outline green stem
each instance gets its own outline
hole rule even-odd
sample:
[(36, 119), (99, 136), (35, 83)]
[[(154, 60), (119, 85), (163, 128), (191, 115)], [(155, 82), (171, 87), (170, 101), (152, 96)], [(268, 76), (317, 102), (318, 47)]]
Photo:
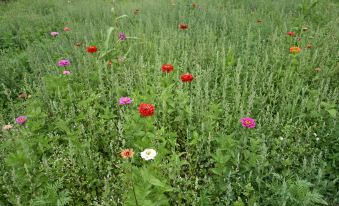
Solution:
[(132, 169), (132, 165), (130, 168), (131, 180), (133, 193), (136, 204), (136, 206), (139, 206), (136, 195), (134, 184), (133, 176)]
[(132, 182), (132, 184), (133, 192), (136, 204), (136, 206), (139, 206), (136, 196), (134, 185), (134, 182)]

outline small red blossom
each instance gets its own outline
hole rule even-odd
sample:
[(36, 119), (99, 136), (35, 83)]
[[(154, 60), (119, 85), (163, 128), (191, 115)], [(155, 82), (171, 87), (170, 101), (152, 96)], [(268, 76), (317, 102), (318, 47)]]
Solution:
[(295, 36), (296, 33), (292, 31), (291, 31), (287, 33), (289, 36)]
[(162, 65), (162, 71), (168, 73), (172, 72), (174, 69), (173, 65), (169, 64), (166, 64)]
[(186, 30), (188, 27), (188, 25), (184, 23), (180, 23), (182, 24), (179, 24), (179, 28), (182, 30)]
[(97, 51), (97, 47), (95, 46), (91, 46), (87, 47), (87, 52), (92, 53), (98, 52)]
[(154, 114), (155, 109), (154, 105), (145, 103), (141, 103), (139, 106), (139, 111), (140, 115), (144, 117), (151, 116)]
[(182, 82), (190, 82), (194, 79), (192, 74), (186, 73), (188, 74), (182, 74), (180, 77)]

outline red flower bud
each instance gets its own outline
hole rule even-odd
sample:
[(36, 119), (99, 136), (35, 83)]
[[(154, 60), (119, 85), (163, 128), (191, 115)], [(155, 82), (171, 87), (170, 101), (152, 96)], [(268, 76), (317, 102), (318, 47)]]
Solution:
[(95, 46), (91, 46), (87, 47), (87, 52), (92, 53), (98, 52), (97, 51), (97, 47)]
[(165, 72), (169, 73), (173, 71), (174, 69), (173, 65), (169, 64), (165, 64), (163, 65), (162, 66), (162, 71)]
[(180, 77), (183, 83), (184, 82), (191, 82), (193, 79), (193, 75), (191, 74), (182, 74)]
[(184, 23), (181, 23), (179, 26), (180, 29), (182, 30), (186, 30), (188, 27), (188, 25)]

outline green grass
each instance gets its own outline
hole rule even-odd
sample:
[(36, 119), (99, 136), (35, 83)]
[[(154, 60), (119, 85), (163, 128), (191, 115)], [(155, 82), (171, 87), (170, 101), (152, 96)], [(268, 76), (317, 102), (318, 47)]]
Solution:
[[(0, 132), (0, 205), (137, 205), (141, 206), (164, 205), (251, 205), (283, 205), (290, 206), (339, 205), (338, 192), (338, 144), (339, 26), (339, 3), (331, 0), (316, 1), (222, 0), (197, 1), (198, 9), (192, 6), (193, 1), (143, 0), (106, 1), (102, 0), (49, 0), (16, 0), (0, 5), (0, 125), (13, 124), (12, 130)], [(155, 114), (151, 117), (141, 117), (137, 109), (141, 102), (155, 104)], [(56, 67), (57, 61), (64, 58), (70, 59), (72, 75), (62, 76), (63, 68)], [(158, 154), (153, 161), (144, 161), (139, 155), (145, 148), (154, 148)], [(242, 127), (240, 119), (247, 116), (254, 118), (257, 124), (253, 130)], [(120, 157), (120, 151), (132, 147), (136, 155), (129, 161)], [(130, 96), (133, 100), (132, 105), (120, 106), (117, 102), (121, 96)], [(179, 76), (184, 73), (192, 73), (195, 79), (189, 83), (181, 83)], [(166, 63), (174, 65), (174, 72), (163, 74), (160, 67)], [(22, 125), (15, 124), (15, 117), (27, 115), (27, 123)], [(92, 54), (86, 53), (86, 46), (97, 45), (99, 52)], [(300, 54), (289, 54), (289, 48), (295, 45), (301, 47)], [(118, 41), (118, 32), (125, 32), (129, 38), (123, 42)], [(20, 91), (30, 94), (31, 98), (24, 100), (17, 97)], [(189, 27), (183, 31), (178, 28), (179, 23), (187, 23)], [(49, 35), (50, 31), (59, 31), (60, 35), (54, 38)], [(287, 31), (296, 31), (296, 37), (287, 36)], [(140, 9), (140, 14), (134, 15), (134, 9)], [(62, 31), (65, 26), (72, 29), (68, 32)], [(117, 61), (121, 57), (127, 57), (124, 62)], [(108, 60), (114, 61), (111, 66), (107, 65)], [(80, 48), (74, 45), (82, 41)]]

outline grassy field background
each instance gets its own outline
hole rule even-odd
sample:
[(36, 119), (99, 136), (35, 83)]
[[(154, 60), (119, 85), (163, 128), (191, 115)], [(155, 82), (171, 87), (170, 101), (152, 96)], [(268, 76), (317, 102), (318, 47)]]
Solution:
[[(164, 205), (230, 205), (239, 206), (284, 205), (289, 206), (338, 205), (339, 137), (338, 121), (339, 49), (339, 3), (333, 0), (312, 1), (308, 0), (213, 0), (209, 1), (167, 0), (118, 0), (114, 1), (94, 0), (16, 0), (0, 4), (0, 125), (12, 125), (13, 129), (0, 131), (0, 205), (137, 205), (141, 206)], [(139, 104), (144, 102), (155, 105), (155, 114), (150, 117), (141, 117), (138, 110)], [(141, 158), (139, 153), (148, 147), (157, 151), (157, 156), (149, 162)], [(71, 75), (63, 75), (64, 68), (56, 66), (60, 59), (69, 59)], [(239, 121), (245, 116), (256, 120), (256, 128), (244, 128)], [(134, 158), (124, 159), (119, 153), (128, 147), (135, 151)], [(182, 73), (191, 73), (194, 77), (192, 82), (184, 83), (179, 80)], [(118, 102), (125, 95), (133, 100), (133, 104), (121, 106)], [(173, 64), (174, 72), (162, 73), (162, 64)], [(14, 121), (19, 116), (27, 116), (27, 122), (21, 126)], [(94, 44), (99, 50), (95, 53), (86, 53), (86, 48)], [(289, 53), (292, 46), (299, 46), (302, 50), (296, 54)], [(119, 32), (124, 32), (128, 40), (118, 41)], [(181, 22), (189, 26), (185, 31), (178, 28)], [(50, 35), (51, 31), (60, 32), (56, 38)], [(23, 92), (27, 97), (17, 97)], [(287, 33), (292, 31), (296, 34), (291, 36)], [(63, 31), (66, 26), (71, 31)]]

